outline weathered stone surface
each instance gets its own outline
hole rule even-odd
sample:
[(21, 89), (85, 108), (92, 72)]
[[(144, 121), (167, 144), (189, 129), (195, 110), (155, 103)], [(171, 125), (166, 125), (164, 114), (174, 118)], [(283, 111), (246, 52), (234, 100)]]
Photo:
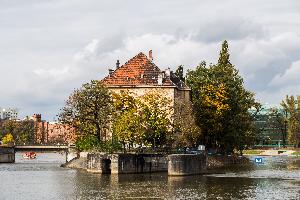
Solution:
[(91, 172), (98, 173), (126, 174), (129, 173), (145, 173), (158, 172), (167, 171), (167, 160), (164, 155), (156, 154), (110, 154), (92, 153), (88, 154), (87, 163), (87, 170)]
[(242, 156), (242, 157), (235, 155), (230, 156), (220, 155), (211, 155), (207, 157), (207, 167), (210, 171), (210, 169), (215, 169), (224, 167), (232, 165), (249, 165), (249, 159), (246, 157)]
[[(66, 162), (70, 162), (72, 160), (79, 157), (79, 155), (79, 153), (75, 147), (69, 147), (66, 153)], [(84, 157), (85, 156), (80, 156), (80, 157)]]
[(13, 147), (0, 146), (0, 163), (14, 163), (15, 161), (15, 152)]
[(179, 176), (197, 174), (205, 173), (206, 171), (206, 155), (204, 154), (173, 154), (168, 156), (168, 175), (175, 176)]

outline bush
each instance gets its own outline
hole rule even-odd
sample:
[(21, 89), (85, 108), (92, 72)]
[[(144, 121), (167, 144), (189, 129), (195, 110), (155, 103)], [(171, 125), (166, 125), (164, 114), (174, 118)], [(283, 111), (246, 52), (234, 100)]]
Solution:
[(111, 153), (115, 152), (122, 151), (122, 149), (123, 149), (121, 144), (117, 141), (107, 140), (109, 141), (104, 141), (100, 142), (96, 149), (98, 151)]
[(10, 134), (6, 134), (2, 139), (3, 144), (7, 144), (15, 142), (14, 141), (13, 135), (9, 133)]
[(78, 139), (75, 143), (76, 148), (80, 151), (89, 151), (94, 149), (99, 145), (99, 141), (96, 136), (88, 135)]
[(112, 140), (104, 141), (99, 141), (97, 137), (96, 136), (88, 135), (77, 140), (75, 144), (76, 148), (80, 151), (96, 151), (107, 152), (112, 153), (113, 152), (122, 150), (122, 145), (117, 141), (110, 141)]

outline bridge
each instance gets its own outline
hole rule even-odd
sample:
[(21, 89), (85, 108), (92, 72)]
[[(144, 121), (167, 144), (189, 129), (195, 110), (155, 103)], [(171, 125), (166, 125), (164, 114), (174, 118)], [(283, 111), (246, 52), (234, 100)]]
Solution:
[(40, 152), (47, 151), (66, 151), (68, 150), (68, 146), (64, 145), (27, 145), (25, 146), (16, 146), (14, 147), (15, 151), (42, 151)]

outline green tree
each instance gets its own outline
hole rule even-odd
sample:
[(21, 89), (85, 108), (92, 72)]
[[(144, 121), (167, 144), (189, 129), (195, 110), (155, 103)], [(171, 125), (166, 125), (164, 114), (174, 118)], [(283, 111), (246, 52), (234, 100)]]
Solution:
[[(105, 130), (108, 128), (110, 117), (111, 119), (112, 106), (112, 102), (111, 98), (110, 93), (106, 87), (100, 82), (96, 80), (93, 80), (89, 83), (84, 83), (80, 89), (76, 89), (69, 97), (59, 116), (59, 120), (63, 123), (75, 128), (81, 142), (86, 141), (95, 141), (90, 138), (95, 137), (100, 143), (104, 137)], [(84, 141), (84, 136), (90, 139)]]
[(11, 133), (15, 139), (15, 144), (17, 145), (34, 144), (34, 140), (35, 132), (34, 122), (31, 120), (27, 119), (22, 121), (8, 120), (4, 120), (2, 124), (1, 122), (0, 133), (1, 131), (3, 136), (4, 135), (8, 133)]
[(173, 127), (174, 133), (173, 138), (174, 142), (174, 146), (179, 147), (197, 147), (200, 143), (201, 136), (201, 132), (200, 128), (196, 125), (195, 118), (193, 114), (193, 112), (191, 102), (184, 102), (180, 101), (175, 103), (175, 109)]
[(286, 119), (288, 123), (288, 139), (291, 144), (294, 144), (295, 147), (299, 147), (300, 145), (300, 96), (295, 97), (293, 96), (286, 96), (286, 99), (281, 102), (281, 104), (284, 110), (287, 114), (286, 115)]
[(253, 131), (253, 121), (249, 109), (255, 105), (254, 94), (246, 90), (243, 85), (243, 80), (238, 71), (230, 61), (227, 41), (224, 41), (217, 64), (207, 66), (205, 62), (203, 62), (194, 70), (189, 70), (186, 77), (188, 85), (191, 87), (192, 93), (192, 102), (197, 124), (201, 129), (203, 136), (202, 140), (207, 146), (220, 149), (221, 151), (232, 152), (234, 148), (242, 151), (246, 146), (251, 144), (256, 135)]
[(272, 107), (267, 114), (268, 116), (267, 124), (269, 127), (270, 128), (274, 130), (275, 134), (278, 134), (278, 138), (281, 138), (282, 142), (282, 144), (285, 148), (287, 136), (287, 123), (286, 118), (287, 114), (286, 111), (275, 107)]
[(146, 130), (145, 139), (145, 144), (150, 144), (154, 150), (156, 147), (164, 147), (167, 143), (170, 138), (171, 128), (171, 122), (170, 120), (172, 112), (171, 101), (166, 95), (161, 92), (157, 91), (153, 91), (147, 93), (140, 98), (142, 103), (142, 110), (145, 117), (145, 126)]
[(167, 144), (168, 139), (171, 128), (170, 119), (171, 113), (170, 107), (170, 102), (168, 98), (164, 96), (161, 92), (157, 91), (149, 92), (142, 96), (136, 97), (132, 94), (127, 92), (121, 92), (121, 94), (113, 94), (114, 99), (115, 110), (113, 128), (115, 137), (123, 144), (124, 151), (126, 146), (129, 148), (135, 144), (140, 146), (145, 145), (151, 145), (154, 150), (157, 147), (161, 147)]
[(178, 78), (184, 82), (185, 82), (184, 71), (183, 73), (184, 69), (183, 71), (183, 65), (179, 65), (176, 70), (175, 73), (175, 74)]
[(115, 111), (114, 115), (113, 128), (113, 134), (116, 139), (122, 143), (124, 152), (126, 151), (126, 147), (130, 148), (134, 144), (138, 144), (142, 147), (143, 141), (143, 136), (145, 132), (144, 124), (145, 120), (144, 121), (144, 116), (141, 109), (141, 104), (138, 98), (135, 98), (132, 93), (130, 93), (127, 91), (123, 91), (119, 94), (114, 93), (113, 96)]

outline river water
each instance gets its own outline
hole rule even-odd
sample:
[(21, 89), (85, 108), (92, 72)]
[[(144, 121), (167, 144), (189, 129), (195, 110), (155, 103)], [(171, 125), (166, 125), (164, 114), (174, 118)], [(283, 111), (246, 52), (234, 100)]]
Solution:
[[(199, 175), (183, 177), (168, 177), (166, 173), (143, 174), (133, 175), (104, 175), (87, 173), (83, 170), (77, 170), (61, 168), (60, 166), (65, 160), (65, 155), (54, 153), (42, 153), (34, 160), (23, 160), (21, 154), (17, 152), (16, 157), (16, 163), (12, 164), (0, 164), (0, 200), (8, 200), (12, 199), (23, 200), (43, 200), (86, 199), (90, 200), (103, 199), (265, 199), (300, 199), (300, 157), (263, 157), (263, 163), (258, 165), (253, 163), (247, 167), (232, 167), (216, 171), (212, 174), (206, 175)], [(251, 160), (255, 160), (252, 156)]]

